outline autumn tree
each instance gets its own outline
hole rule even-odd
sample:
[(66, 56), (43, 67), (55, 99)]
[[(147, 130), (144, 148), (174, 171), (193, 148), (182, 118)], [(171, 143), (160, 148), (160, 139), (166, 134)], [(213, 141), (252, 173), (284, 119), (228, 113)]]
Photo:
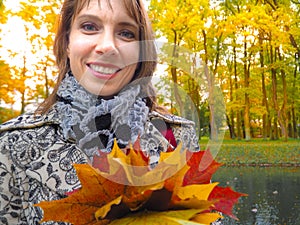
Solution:
[(20, 11), (9, 11), (8, 14), (12, 17), (21, 19), (24, 30), (23, 43), (23, 49), (16, 51), (5, 48), (9, 55), (9, 63), (14, 75), (15, 84), (14, 87), (15, 92), (20, 96), (20, 113), (24, 113), (27, 105), (38, 104), (49, 95), (49, 93), (54, 84), (54, 78), (56, 75), (56, 70), (52, 50), (55, 22), (58, 12), (60, 0), (49, 3), (49, 1), (29, 1), (20, 3), (21, 7)]
[[(286, 141), (288, 137), (297, 137), (297, 121), (299, 117), (299, 80), (298, 71), (300, 59), (299, 46), (300, 35), (299, 24), (299, 3), (292, 1), (222, 1), (218, 2), (208, 1), (167, 1), (151, 0), (150, 15), (158, 35), (166, 38), (168, 42), (174, 44), (172, 57), (180, 61), (180, 55), (175, 54), (180, 47), (184, 47), (198, 54), (205, 66), (201, 73), (206, 79), (209, 96), (215, 96), (213, 92), (216, 87), (220, 87), (223, 93), (227, 112), (226, 117), (231, 137), (240, 139), (244, 138), (248, 140), (253, 137), (259, 137), (277, 139), (282, 136)], [(169, 69), (170, 79), (185, 90), (189, 90), (189, 79), (185, 79), (182, 70), (172, 64)], [(213, 122), (214, 115), (218, 110), (213, 109), (215, 105), (214, 97), (207, 100), (210, 110), (210, 121), (211, 127), (217, 124)], [(185, 59), (185, 64), (190, 64), (189, 60)], [(216, 133), (212, 132), (212, 137), (216, 137)], [(195, 101), (200, 100), (192, 96)], [(200, 94), (204, 92), (199, 88)]]
[[(289, 2), (283, 1), (274, 8), (269, 6), (270, 2), (252, 1), (245, 2), (241, 1), (237, 2), (225, 1), (221, 8), (226, 14), (226, 27), (230, 28), (234, 38), (228, 36), (225, 41), (232, 44), (233, 49), (230, 53), (234, 62), (228, 64), (228, 70), (234, 71), (235, 81), (235, 89), (236, 101), (244, 93), (245, 95), (242, 112), (243, 115), (242, 126), (246, 139), (249, 138), (249, 126), (246, 124), (250, 116), (250, 132), (253, 137), (253, 121), (262, 119), (263, 129), (262, 133), (264, 138), (269, 137), (275, 139), (279, 136), (277, 125), (278, 123), (282, 134), (287, 140), (287, 127), (288, 121), (286, 115), (289, 105), (289, 99), (288, 95), (295, 95), (288, 90), (292, 85), (290, 77), (293, 73), (294, 67), (292, 62), (291, 51), (293, 45), (291, 41), (291, 34), (295, 35), (297, 28), (293, 26), (293, 31), (286, 32), (286, 26), (293, 21), (298, 21), (293, 17), (298, 14), (287, 13), (287, 11), (294, 12), (293, 8)], [(236, 112), (236, 118), (231, 117), (231, 121), (237, 121), (236, 126), (239, 132), (239, 124), (240, 113)], [(228, 106), (232, 110), (235, 105), (233, 101), (235, 97), (231, 97)], [(244, 80), (242, 84), (237, 82)], [(261, 83), (258, 82), (260, 76)]]
[[(223, 117), (217, 115), (216, 96), (213, 92), (217, 90), (217, 83), (215, 83), (216, 69), (218, 65), (220, 44), (222, 39), (221, 31), (218, 33), (217, 42), (214, 36), (217, 29), (211, 32), (208, 28), (211, 20), (212, 12), (208, 1), (166, 1), (152, 0), (150, 7), (150, 16), (152, 20), (154, 28), (157, 32), (158, 36), (162, 36), (167, 39), (168, 43), (172, 43), (173, 48), (168, 55), (172, 60), (169, 69), (170, 78), (174, 84), (174, 93), (176, 101), (182, 112), (184, 107), (184, 101), (179, 94), (177, 86), (182, 87), (191, 97), (198, 110), (198, 116), (200, 116), (201, 101), (204, 102), (200, 95), (204, 92), (209, 93), (208, 106), (209, 107), (211, 138), (218, 139), (218, 129), (222, 124), (222, 119), (216, 119)], [(187, 49), (191, 52), (190, 57), (184, 58), (180, 51), (183, 48)], [(177, 65), (188, 65), (188, 69), (184, 71)]]
[(52, 47), (54, 38), (55, 28), (55, 23), (57, 18), (58, 12), (61, 2), (60, 0), (50, 2), (46, 1), (42, 4), (35, 1), (31, 0), (26, 2), (21, 2), (22, 8), (17, 14), (19, 16), (25, 21), (32, 24), (38, 32), (36, 32), (30, 37), (30, 41), (33, 47), (32, 52), (34, 55), (38, 55), (42, 54), (43, 55), (35, 65), (34, 75), (36, 84), (36, 90), (35, 97), (43, 99), (49, 96), (50, 90), (54, 85), (53, 78), (55, 75), (56, 71), (54, 67), (55, 63), (55, 60), (52, 53)]
[[(5, 23), (7, 18), (6, 15), (5, 11), (5, 7), (3, 3), (3, 0), (0, 0), (0, 24), (1, 24)], [(1, 32), (1, 27), (0, 30)]]
[[(18, 113), (18, 112), (14, 110), (12, 106), (14, 103), (13, 93), (14, 89), (13, 90), (14, 84), (14, 79), (12, 79), (10, 67), (6, 61), (5, 63), (5, 60), (1, 58), (0, 61), (0, 114), (0, 124), (8, 120), (13, 117), (15, 117)], [(6, 23), (7, 19), (7, 11), (6, 11), (2, 0), (0, 2), (0, 25)], [(2, 32), (1, 25), (0, 27), (0, 32)], [(2, 47), (0, 44), (0, 48)]]
[(1, 76), (0, 83), (0, 124), (16, 116), (19, 112), (13, 109), (12, 105), (16, 102), (15, 101), (13, 97), (14, 91), (13, 86), (14, 88), (14, 81), (11, 76), (10, 69), (9, 65), (2, 60), (0, 60), (0, 78)]

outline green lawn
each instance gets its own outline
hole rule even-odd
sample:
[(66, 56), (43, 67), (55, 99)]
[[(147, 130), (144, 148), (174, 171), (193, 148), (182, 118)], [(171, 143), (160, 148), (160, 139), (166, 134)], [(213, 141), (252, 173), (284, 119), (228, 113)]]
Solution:
[[(221, 145), (216, 154), (216, 159), (217, 161), (225, 164), (225, 166), (238, 166), (242, 165), (263, 166), (300, 166), (300, 140), (290, 140), (287, 142), (280, 140), (272, 141), (268, 141), (260, 139), (254, 139), (249, 141), (239, 140), (223, 140)], [(208, 140), (204, 138), (200, 141), (201, 149), (205, 148)]]

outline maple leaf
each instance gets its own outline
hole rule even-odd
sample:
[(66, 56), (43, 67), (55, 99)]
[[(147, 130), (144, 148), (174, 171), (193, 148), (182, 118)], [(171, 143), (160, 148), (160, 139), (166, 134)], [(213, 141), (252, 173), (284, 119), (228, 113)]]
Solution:
[[(163, 224), (166, 225), (183, 225), (181, 224), (190, 225), (201, 225), (201, 224), (205, 225), (209, 224), (214, 221), (216, 217), (213, 216), (209, 218), (207, 217), (202, 217), (202, 221), (204, 221), (204, 223), (199, 223), (195, 221), (190, 220), (196, 217), (195, 216), (201, 211), (197, 209), (190, 209), (188, 210), (174, 210), (162, 212), (148, 212), (150, 211), (145, 212), (135, 213), (126, 217), (112, 221), (109, 225), (146, 225), (144, 224), (151, 225)], [(217, 219), (221, 217), (219, 216), (218, 215)]]
[(187, 155), (188, 160), (187, 164), (191, 167), (189, 169), (185, 175), (183, 182), (183, 186), (193, 184), (201, 184), (210, 183), (212, 178), (212, 176), (222, 164), (219, 163), (215, 161), (212, 155), (209, 150), (205, 150), (207, 151), (191, 152), (187, 152), (188, 156)]
[(75, 225), (78, 224), (86, 224), (96, 222), (95, 216), (94, 215), (97, 210), (108, 202), (109, 202), (118, 197), (117, 193), (123, 191), (122, 186), (117, 185), (111, 181), (106, 179), (103, 177), (98, 175), (97, 171), (88, 164), (79, 164), (74, 166), (78, 176), (81, 182), (82, 186), (79, 190), (70, 195), (66, 198), (59, 200), (52, 201), (48, 202), (45, 201), (35, 205), (41, 207), (44, 211), (44, 216), (41, 222), (54, 220), (55, 221), (60, 221), (72, 223)]
[(140, 187), (136, 186), (127, 186), (123, 184), (117, 183), (103, 177), (99, 171), (88, 164), (75, 164), (74, 166), (77, 172), (78, 177), (82, 185), (81, 188), (64, 199), (47, 202), (46, 201), (36, 204), (44, 210), (44, 216), (42, 222), (51, 220), (68, 222), (77, 225), (95, 223), (99, 217), (104, 220), (104, 224), (109, 222), (111, 220), (104, 219), (113, 205), (117, 205), (123, 203), (130, 209), (136, 210), (140, 207), (150, 198), (152, 190), (161, 189), (164, 183)]
[(247, 196), (247, 194), (237, 192), (233, 191), (230, 187), (222, 187), (216, 186), (212, 191), (208, 199), (215, 202), (213, 207), (211, 208), (213, 209), (223, 213), (233, 218), (234, 219), (238, 220), (238, 219), (232, 212), (233, 206), (237, 203), (239, 198), (242, 196)]
[(150, 169), (148, 165), (149, 160), (143, 153), (138, 141), (124, 149), (120, 149), (116, 142), (110, 154), (103, 154), (104, 159), (97, 158), (93, 166), (98, 166), (98, 169), (87, 164), (74, 164), (75, 168), (82, 187), (74, 192), (70, 193), (67, 198), (48, 202), (42, 202), (36, 205), (44, 209), (44, 216), (42, 221), (62, 221), (71, 223), (75, 225), (92, 224), (98, 225), (113, 224), (122, 224), (126, 221), (130, 224), (145, 224), (145, 220), (155, 225), (158, 220), (164, 220), (165, 225), (188, 224), (209, 224), (222, 216), (217, 213), (210, 213), (211, 209), (225, 213), (234, 218), (232, 208), (242, 194), (235, 192), (230, 189), (217, 187), (218, 183), (210, 183), (212, 174), (216, 171), (220, 164), (214, 161), (209, 151), (205, 152), (190, 153), (179, 144), (174, 151), (170, 151), (161, 154), (159, 163), (154, 169)]

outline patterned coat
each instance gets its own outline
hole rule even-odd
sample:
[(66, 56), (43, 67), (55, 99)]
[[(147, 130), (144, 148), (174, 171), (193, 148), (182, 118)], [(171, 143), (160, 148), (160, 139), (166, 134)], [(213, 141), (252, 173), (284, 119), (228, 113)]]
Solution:
[[(54, 107), (50, 112), (42, 116), (38, 116), (29, 113), (20, 116), (0, 126), (0, 224), (19, 225), (37, 225), (41, 219), (43, 214), (41, 209), (32, 205), (45, 200), (61, 199), (66, 196), (65, 193), (77, 189), (81, 186), (73, 166), (74, 163), (79, 164), (88, 163), (88, 158), (84, 151), (78, 148), (74, 142), (64, 139), (60, 125), (60, 120), (58, 112)], [(161, 113), (153, 112), (148, 115), (148, 120), (145, 126), (145, 135), (141, 138), (144, 144), (151, 148), (165, 150), (168, 143), (175, 145), (182, 140), (184, 146), (196, 151), (199, 149), (193, 122), (178, 117), (159, 114)], [(56, 224), (62, 225), (67, 224), (60, 222), (46, 222), (42, 225), (52, 225)], [(154, 146), (153, 143), (158, 143), (157, 140), (161, 143), (160, 146)]]

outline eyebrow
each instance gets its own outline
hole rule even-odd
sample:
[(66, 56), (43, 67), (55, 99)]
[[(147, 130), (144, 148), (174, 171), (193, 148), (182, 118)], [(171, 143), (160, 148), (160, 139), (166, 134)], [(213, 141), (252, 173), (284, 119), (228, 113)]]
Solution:
[[(91, 14), (81, 14), (83, 15), (79, 15), (76, 20), (88, 19), (102, 21), (99, 17)], [(139, 29), (138, 25), (134, 22), (126, 21), (122, 21), (118, 23), (118, 25), (131, 27), (136, 29), (139, 30)]]

